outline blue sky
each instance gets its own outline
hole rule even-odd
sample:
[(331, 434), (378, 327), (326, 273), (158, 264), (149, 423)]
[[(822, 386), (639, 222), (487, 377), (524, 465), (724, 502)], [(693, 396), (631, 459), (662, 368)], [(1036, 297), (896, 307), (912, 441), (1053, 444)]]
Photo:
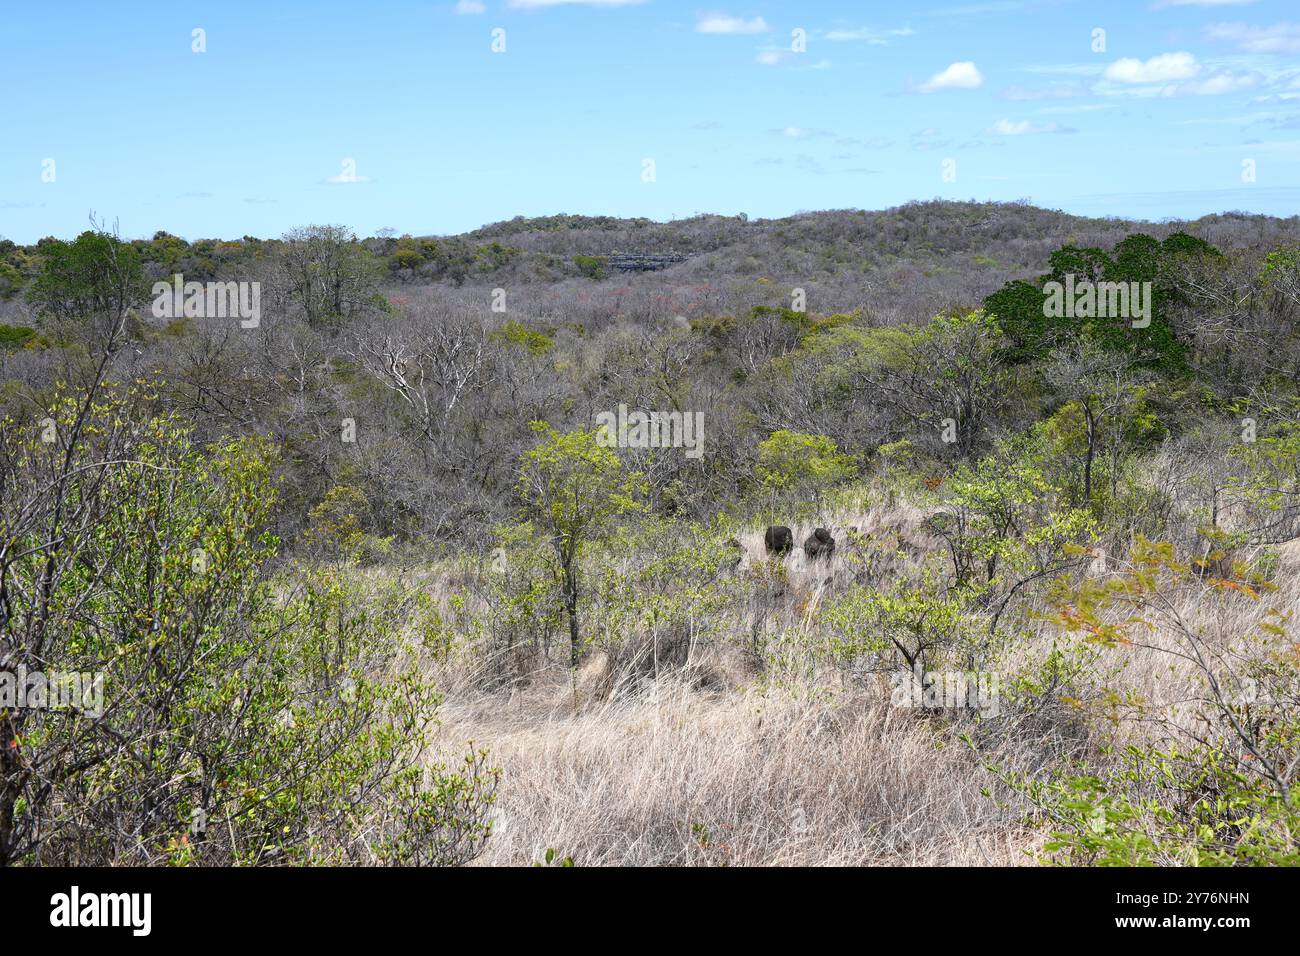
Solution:
[[(575, 213), (674, 218), (705, 212), (775, 216), (823, 208), (881, 208), (918, 198), (1024, 199), (1078, 213), (1159, 219), (1234, 209), (1300, 215), (1300, 9), (1293, 0), (1013, 0), (894, 3), (611, 0), (445, 0), (441, 2), (23, 2), (0, 0), (0, 76), (8, 93), (0, 130), (0, 235), (23, 242), (81, 232), (92, 210), (132, 238), (165, 229), (188, 238), (270, 236), (307, 223), (342, 222), (365, 236), (385, 227), (420, 235), (456, 232), (517, 215)], [(195, 28), (204, 30), (207, 52), (193, 52)], [(504, 30), (505, 52), (492, 52), (493, 30)], [(795, 30), (806, 36), (806, 50), (795, 52)]]

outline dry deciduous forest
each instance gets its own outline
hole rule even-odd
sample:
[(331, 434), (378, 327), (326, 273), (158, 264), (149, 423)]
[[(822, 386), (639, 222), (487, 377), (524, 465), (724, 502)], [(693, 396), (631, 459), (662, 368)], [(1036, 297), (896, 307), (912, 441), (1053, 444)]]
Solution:
[[(708, 216), (669, 222), (573, 216), (507, 220), (460, 236), (356, 238), (345, 227), (309, 225), (277, 238), (124, 240), (102, 222), (75, 238), (0, 244), (0, 673), (0, 865), (861, 864), (1300, 864), (1300, 649), (1292, 616), (1300, 595), (1300, 221), (1236, 213), (1162, 224), (1081, 218), (1028, 205), (933, 201), (875, 212), (827, 211), (769, 220)], [(1044, 305), (1053, 282), (1102, 290), (1058, 315)], [(1106, 288), (1147, 295), (1147, 313), (1107, 313)]]

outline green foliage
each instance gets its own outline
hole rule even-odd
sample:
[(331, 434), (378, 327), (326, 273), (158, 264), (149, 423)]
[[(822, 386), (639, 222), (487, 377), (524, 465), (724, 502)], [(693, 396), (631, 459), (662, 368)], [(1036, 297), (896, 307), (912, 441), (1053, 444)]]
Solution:
[(474, 251), (474, 257), (480, 273), (489, 273), (504, 267), (519, 256), (521, 250), (511, 247), (506, 247), (495, 241), (489, 244), (477, 246)]
[(490, 338), (497, 341), (501, 341), (526, 350), (531, 356), (542, 356), (554, 347), (554, 339), (545, 332), (531, 329), (517, 320), (508, 320), (498, 329), (491, 333)]
[(28, 292), (28, 298), (42, 313), (66, 322), (84, 322), (97, 317), (115, 319), (143, 298), (145, 290), (140, 254), (134, 247), (104, 232), (86, 231), (71, 243), (52, 241), (41, 246), (42, 266)]
[[(1134, 363), (1176, 374), (1185, 369), (1186, 345), (1175, 338), (1170, 310), (1185, 299), (1177, 280), (1177, 266), (1185, 259), (1218, 256), (1218, 251), (1204, 241), (1183, 233), (1171, 234), (1163, 243), (1140, 233), (1125, 237), (1109, 254), (1100, 249), (1064, 245), (1049, 257), (1050, 271), (1034, 281), (1014, 280), (984, 299), (985, 310), (996, 317), (1010, 340), (1009, 361), (1028, 362), (1069, 338), (1088, 337), (1106, 349), (1129, 355)], [(1135, 328), (1123, 318), (1050, 317), (1044, 313), (1045, 285), (1050, 282), (1065, 284), (1071, 274), (1076, 282), (1152, 283), (1152, 311), (1149, 327)]]
[(27, 347), (35, 347), (44, 343), (43, 338), (32, 328), (21, 326), (0, 325), (0, 350), (16, 350)]
[(608, 260), (606, 256), (574, 255), (572, 261), (582, 275), (594, 281), (604, 279), (607, 274), (607, 264)]
[(398, 249), (389, 259), (390, 270), (397, 271), (406, 269), (414, 271), (424, 264), (425, 258), (420, 251), (413, 249)]
[[(1258, 637), (1239, 636), (1231, 653), (1205, 639), (1199, 622), (1185, 618), (1174, 601), (1190, 586), (1222, 596), (1257, 601), (1269, 585), (1257, 578), (1247, 581), (1220, 578), (1193, 585), (1190, 565), (1176, 560), (1171, 545), (1139, 538), (1122, 572), (1102, 580), (1058, 581), (1052, 592), (1056, 623), (1094, 646), (1122, 654), (1138, 644), (1191, 665), (1205, 683), (1205, 695), (1200, 701), (1196, 732), (1170, 721), (1171, 743), (1129, 743), (1092, 774), (1064, 768), (1039, 780), (997, 771), (1012, 788), (1026, 797), (1053, 831), (1045, 853), (1061, 862), (1080, 865), (1297, 865), (1300, 861), (1300, 812), (1292, 788), (1300, 725), (1295, 707), (1300, 661), (1286, 635), (1283, 614), (1265, 615)], [(1111, 720), (1140, 715), (1149, 720), (1163, 708), (1111, 694), (1106, 703)], [(1163, 627), (1174, 643), (1146, 643), (1145, 636)]]
[[(265, 570), (278, 542), (264, 530), (275, 502), (274, 453), (263, 439), (232, 439), (204, 448), (170, 415), (147, 416), (153, 395), (137, 389), (85, 407), (64, 396), (50, 414), (66, 447), (42, 441), (43, 426), (0, 425), (7, 494), (0, 512), (0, 538), (11, 543), (0, 570), (8, 587), (7, 621), (28, 628), (8, 659), (31, 669), (101, 675), (103, 714), (91, 717), (76, 709), (0, 711), (0, 726), (9, 745), (0, 764), (0, 842), (11, 862), (259, 864), (322, 861), (459, 862), (474, 854), (487, 834), (486, 809), (495, 779), (478, 758), (460, 774), (418, 768), (439, 698), (420, 673), (419, 652), (397, 629), (405, 597), (393, 591), (373, 603), (350, 563), (272, 581)], [(41, 524), (53, 486), (88, 519), (53, 538)]]
[(1282, 422), (1269, 434), (1258, 436), (1254, 442), (1235, 442), (1229, 453), (1233, 462), (1240, 465), (1240, 470), (1228, 477), (1226, 484), (1236, 499), (1256, 516), (1256, 522), (1265, 527), (1284, 522), (1289, 515), (1294, 514), (1300, 501), (1300, 423)]
[(638, 498), (646, 489), (640, 474), (626, 472), (616, 451), (603, 442), (601, 432), (579, 429), (564, 434), (541, 422), (533, 422), (533, 428), (541, 440), (537, 446), (523, 455), (520, 466), (519, 489), (528, 514), (555, 539), (556, 547), (562, 550), (576, 548), (588, 535), (605, 529), (614, 517), (639, 509)]
[(19, 291), (24, 283), (24, 277), (19, 269), (4, 259), (0, 257), (0, 300), (9, 299)]
[(552, 545), (554, 556), (553, 571), (569, 621), (572, 666), (576, 669), (582, 648), (578, 616), (580, 559), (585, 544), (608, 530), (614, 518), (640, 509), (639, 499), (648, 490), (641, 474), (626, 472), (617, 453), (608, 446), (613, 437), (605, 431), (577, 430), (563, 434), (542, 421), (531, 424), (541, 441), (521, 457), (518, 486), (526, 515)]
[(976, 622), (965, 608), (973, 593), (960, 589), (948, 591), (937, 575), (929, 571), (916, 583), (901, 583), (888, 589), (855, 586), (826, 610), (826, 620), (832, 634), (831, 651), (849, 661), (862, 661), (873, 670), (891, 671), (902, 670), (921, 675), (949, 664), (963, 665), (981, 657), (980, 644), (983, 636)]
[(571, 867), (575, 866), (574, 860), (572, 856), (568, 856), (560, 857), (558, 853), (552, 848), (548, 847), (545, 852), (543, 861), (533, 861), (533, 867)]
[(1042, 290), (1042, 284), (1023, 280), (1013, 280), (985, 298), (983, 304), (986, 311), (996, 319), (1010, 341), (1006, 356), (1010, 362), (1033, 361), (1045, 352), (1043, 341), (1047, 333), (1047, 325), (1043, 313), (1044, 294)]
[(1000, 441), (992, 455), (981, 459), (973, 466), (961, 464), (936, 496), (944, 507), (930, 518), (929, 526), (947, 542), (955, 579), (960, 584), (970, 584), (982, 577), (984, 584), (992, 584), (1000, 578), (1036, 575), (1063, 562), (1066, 545), (1095, 539), (1096, 526), (1088, 511), (1062, 506), (1057, 500), (1058, 490), (1044, 474), (1042, 444), (1031, 435)]
[(368, 510), (368, 500), (363, 490), (355, 485), (343, 484), (334, 486), (310, 512), (308, 528), (305, 533), (305, 539), (310, 546), (334, 557), (350, 556), (355, 553), (364, 535), (363, 518)]
[(805, 434), (783, 429), (774, 432), (759, 445), (755, 472), (760, 481), (769, 488), (782, 492), (807, 491), (818, 493), (838, 483), (853, 478), (858, 471), (853, 457), (840, 454), (836, 442), (827, 436)]
[(1259, 780), (1240, 771), (1238, 762), (1215, 746), (1194, 746), (1190, 748), (1128, 746), (1121, 751), (1117, 764), (1102, 776), (1063, 774), (1049, 781), (1014, 780), (1012, 784), (1028, 798), (1051, 830), (1051, 839), (1043, 845), (1043, 861), (1082, 866), (1300, 866), (1300, 811)]
[(819, 318), (807, 312), (785, 307), (774, 307), (763, 305), (753, 306), (750, 318), (757, 319), (767, 316), (775, 317), (795, 329), (802, 335), (808, 336), (832, 330), (852, 323), (861, 314), (849, 314), (841, 313)]

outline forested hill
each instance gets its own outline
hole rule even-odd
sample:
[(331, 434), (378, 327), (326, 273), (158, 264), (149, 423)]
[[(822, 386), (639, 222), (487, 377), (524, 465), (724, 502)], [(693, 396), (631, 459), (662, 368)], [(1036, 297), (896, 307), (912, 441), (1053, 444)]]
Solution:
[[(291, 541), (334, 487), (366, 500), (365, 526), (382, 539), (425, 543), (492, 526), (514, 513), (517, 459), (536, 441), (529, 422), (584, 429), (618, 406), (699, 412), (706, 420), (707, 452), (701, 459), (628, 451), (649, 474), (653, 509), (703, 518), (764, 491), (753, 470), (761, 443), (777, 432), (821, 437), (863, 465), (902, 440), (924, 453), (913, 467), (935, 474), (989, 450), (1000, 435), (1028, 427), (1071, 405), (1063, 369), (1094, 345), (1121, 354), (1146, 393), (1186, 394), (1195, 384), (1218, 414), (1293, 379), (1297, 369), (1295, 325), (1300, 220), (1227, 213), (1191, 222), (1150, 223), (1080, 218), (1023, 204), (919, 202), (880, 212), (826, 211), (770, 220), (705, 215), (672, 223), (572, 215), (514, 219), (453, 237), (356, 237), (340, 226), (304, 226), (275, 239), (189, 240), (161, 231), (146, 241), (95, 232), (23, 246), (0, 243), (0, 372), (5, 412), (28, 418), (98, 345), (85, 315), (122, 305), (130, 347), (114, 352), (112, 375), (161, 382), (163, 407), (187, 420), (206, 439), (253, 433), (270, 435), (286, 453), (285, 531)], [(1155, 284), (1150, 327), (1045, 318), (1043, 289), (1068, 275)], [(258, 323), (155, 310), (153, 287), (180, 274), (185, 282), (237, 282), (260, 292)], [(1144, 400), (1156, 420), (1143, 446), (1184, 434), (1202, 411), (1185, 401), (1157, 409)], [(122, 269), (120, 300), (103, 295), (108, 260)], [(344, 420), (355, 423), (355, 444), (338, 440)], [(958, 425), (958, 441), (941, 439), (942, 421)], [(988, 327), (966, 318), (983, 307)]]
[[(368, 237), (360, 245), (382, 260), (388, 283), (407, 286), (443, 283), (452, 285), (551, 284), (613, 277), (629, 287), (744, 281), (816, 288), (827, 311), (846, 311), (865, 304), (892, 318), (980, 298), (1006, 281), (1039, 270), (1053, 249), (1066, 245), (1109, 248), (1129, 234), (1141, 232), (1161, 239), (1179, 229), (1226, 248), (1274, 247), (1300, 237), (1300, 220), (1230, 212), (1187, 222), (1154, 222), (1079, 217), (1022, 203), (992, 203), (929, 201), (879, 211), (839, 210), (803, 213), (779, 219), (748, 219), (744, 216), (701, 215), (668, 223), (602, 216), (558, 215), (510, 219), (457, 235)], [(151, 240), (136, 240), (148, 275), (161, 278), (177, 271), (197, 280), (238, 276), (273, 252), (280, 242), (274, 238), (183, 239), (161, 229)], [(23, 247), (0, 238), (0, 306), (13, 314), (13, 294), (35, 273), (40, 244)], [(620, 253), (676, 252), (688, 257), (665, 275), (620, 274), (605, 258)]]

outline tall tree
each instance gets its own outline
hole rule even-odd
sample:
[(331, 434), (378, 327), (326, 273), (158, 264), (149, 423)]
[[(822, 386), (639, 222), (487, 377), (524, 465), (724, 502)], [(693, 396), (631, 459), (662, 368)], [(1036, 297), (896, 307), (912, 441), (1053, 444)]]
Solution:
[(640, 508), (638, 498), (645, 493), (645, 483), (639, 474), (626, 471), (617, 453), (606, 445), (610, 438), (599, 431), (583, 430), (561, 433), (544, 423), (532, 423), (542, 440), (538, 446), (523, 455), (519, 473), (519, 487), (527, 515), (551, 541), (555, 560), (554, 570), (569, 624), (572, 667), (577, 668), (582, 650), (579, 617), (579, 559), (586, 544), (602, 535), (615, 517)]

